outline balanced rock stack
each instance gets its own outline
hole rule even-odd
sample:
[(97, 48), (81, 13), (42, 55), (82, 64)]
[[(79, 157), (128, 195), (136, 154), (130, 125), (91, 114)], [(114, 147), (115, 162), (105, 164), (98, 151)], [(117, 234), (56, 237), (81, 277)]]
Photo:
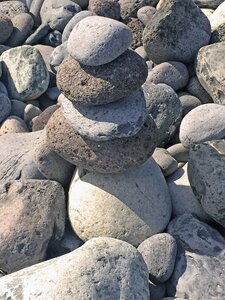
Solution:
[[(163, 230), (168, 223), (171, 215), (171, 203), (166, 183), (158, 166), (152, 160), (148, 160), (155, 149), (157, 141), (157, 127), (152, 117), (147, 114), (146, 103), (141, 87), (147, 78), (148, 70), (146, 63), (136, 52), (128, 49), (132, 41), (132, 32), (127, 26), (118, 21), (104, 17), (96, 16), (90, 16), (79, 22), (74, 28), (68, 40), (68, 55), (58, 69), (57, 78), (57, 84), (62, 94), (60, 95), (61, 108), (56, 111), (49, 120), (46, 128), (49, 145), (56, 153), (79, 168), (70, 186), (69, 201), (69, 217), (74, 230), (79, 236), (84, 241), (97, 236), (107, 236), (121, 239), (127, 241), (136, 246), (148, 237)], [(157, 203), (153, 204), (157, 198)]]

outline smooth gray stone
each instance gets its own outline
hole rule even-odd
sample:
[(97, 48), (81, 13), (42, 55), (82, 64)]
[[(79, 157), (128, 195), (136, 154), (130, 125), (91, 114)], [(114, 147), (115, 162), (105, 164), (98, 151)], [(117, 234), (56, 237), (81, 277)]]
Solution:
[(166, 284), (153, 284), (150, 280), (149, 282), (150, 298), (151, 299), (158, 300), (162, 300), (162, 297), (164, 297), (166, 293)]
[(79, 12), (68, 22), (63, 31), (62, 38), (62, 43), (66, 42), (68, 39), (73, 29), (74, 29), (75, 25), (83, 19), (89, 16), (95, 16), (97, 15), (93, 12), (86, 10)]
[(196, 73), (199, 80), (201, 84), (213, 99), (213, 102), (220, 104), (225, 104), (225, 62), (224, 64), (225, 56), (225, 42), (221, 42), (206, 46), (200, 49), (197, 56), (196, 61)]
[(160, 9), (158, 9), (146, 26), (143, 33), (143, 44), (150, 60), (157, 64), (168, 61), (179, 61), (185, 63), (193, 62), (198, 51), (198, 50), (209, 43), (211, 35), (211, 27), (208, 19), (197, 5), (193, 1), (187, 0), (171, 0), (165, 2)]
[(156, 148), (152, 156), (161, 169), (162, 171), (164, 176), (166, 177), (174, 173), (178, 168), (178, 163), (169, 153), (166, 149), (162, 148)]
[(11, 20), (13, 24), (13, 31), (6, 43), (8, 46), (13, 47), (19, 46), (23, 44), (23, 43), (27, 38), (31, 32), (34, 25), (34, 23), (33, 19), (31, 15), (27, 13), (21, 13), (21, 14), (14, 16)]
[(186, 66), (180, 62), (172, 61), (168, 61), (155, 66), (149, 73), (148, 76), (148, 80), (156, 84), (162, 83), (166, 84), (171, 87), (176, 91), (183, 88), (187, 85), (189, 78), (189, 74)]
[(11, 104), (10, 100), (6, 94), (0, 93), (0, 122), (3, 122), (9, 115), (11, 111)]
[(138, 247), (137, 250), (141, 253), (148, 268), (150, 281), (155, 284), (164, 283), (169, 279), (172, 274), (174, 269), (177, 251), (177, 246), (176, 241), (170, 234), (166, 233), (159, 233), (161, 234), (156, 234), (142, 242)]
[[(61, 239), (63, 235), (65, 226), (66, 210), (65, 195), (62, 186), (57, 182), (46, 180), (26, 180), (22, 179), (8, 182), (0, 186), (0, 232), (1, 236), (0, 245), (0, 268), (6, 271), (7, 273), (11, 273), (41, 262), (45, 259), (48, 245), (53, 244)], [(17, 297), (20, 299), (24, 299), (24, 297)]]
[(45, 0), (42, 6), (40, 11), (41, 19), (42, 23), (49, 23), (50, 26), (52, 30), (57, 30), (61, 32), (63, 31), (66, 25), (73, 16), (77, 13), (81, 11), (81, 7), (73, 1), (69, 0)]
[(167, 183), (172, 202), (173, 212), (172, 210), (173, 217), (177, 217), (186, 213), (190, 213), (194, 215), (203, 221), (208, 222), (212, 219), (207, 215), (202, 206), (193, 192), (193, 191), (188, 178), (187, 164), (183, 165), (185, 166), (179, 168), (176, 172), (167, 178)]
[(61, 64), (63, 60), (68, 54), (67, 46), (67, 42), (64, 43), (57, 47), (55, 49), (52, 53), (51, 55), (50, 66), (53, 72), (56, 73), (59, 65)]
[(4, 95), (8, 96), (8, 92), (4, 84), (2, 84), (4, 83), (0, 81), (0, 94), (6, 94)]
[(56, 30), (50, 32), (44, 37), (43, 41), (45, 45), (49, 45), (50, 46), (55, 47), (59, 46), (62, 42), (62, 35), (60, 31)]
[(203, 87), (199, 81), (197, 77), (198, 76), (193, 76), (195, 77), (191, 77), (188, 84), (185, 89), (186, 89), (187, 92), (196, 97), (202, 102), (202, 104), (210, 103), (214, 102), (213, 101), (211, 97)]
[(174, 134), (180, 123), (182, 116), (182, 107), (179, 98), (175, 92), (172, 88), (164, 84), (154, 84), (148, 81), (148, 78), (143, 87), (144, 94), (145, 96), (147, 109), (148, 113), (152, 116), (157, 126), (158, 130), (158, 141), (157, 146), (162, 147), (167, 144)]
[(44, 1), (45, 0), (33, 0), (30, 6), (29, 11), (33, 17), (34, 19), (34, 23), (36, 28), (37, 27), (41, 25), (41, 21), (40, 12), (42, 5)]
[(45, 23), (46, 24), (41, 24), (26, 40), (24, 43), (24, 45), (34, 45), (38, 43), (49, 33), (50, 29), (50, 28), (49, 24)]
[(167, 149), (171, 156), (179, 162), (188, 162), (189, 156), (189, 150), (182, 145), (182, 143), (177, 143), (179, 144), (175, 144), (168, 148)]
[(50, 100), (55, 101), (57, 100), (60, 94), (60, 92), (58, 88), (56, 87), (49, 87), (46, 92), (46, 94)]
[(148, 22), (149, 22), (156, 11), (156, 8), (152, 6), (144, 6), (138, 10), (137, 13), (137, 18), (146, 26)]
[(191, 110), (202, 104), (200, 100), (196, 97), (190, 94), (185, 93), (181, 95), (178, 94), (181, 102), (183, 113), (183, 117), (188, 114)]
[(70, 253), (25, 269), (8, 276), (4, 276), (0, 281), (0, 298), (4, 299), (6, 295), (10, 295), (11, 300), (23, 299), (23, 294), (28, 299), (34, 299), (39, 300), (44, 299), (65, 300), (107, 299), (111, 300), (120, 299), (137, 299), (148, 300), (150, 299), (148, 283), (148, 270), (140, 254), (134, 247), (123, 241), (105, 237), (101, 237), (92, 239), (76, 250)]
[(0, 44), (5, 44), (5, 43), (8, 39), (12, 33), (13, 29), (13, 25), (11, 20), (6, 16), (0, 14), (0, 29), (1, 27), (0, 36)]
[(168, 227), (168, 232), (175, 237), (178, 243), (178, 253), (174, 271), (171, 277), (167, 283), (167, 288), (168, 296), (174, 296), (180, 298), (197, 300), (208, 299), (206, 300), (225, 299), (225, 294), (224, 285), (225, 275), (223, 271), (225, 267), (225, 239), (214, 229), (208, 225), (200, 221), (189, 214), (186, 214), (173, 220)]
[(147, 114), (143, 92), (140, 90), (131, 94), (130, 96), (122, 98), (117, 101), (106, 105), (90, 106), (75, 105), (65, 97), (64, 97), (61, 105), (64, 116), (68, 122), (79, 134), (92, 140), (105, 141), (115, 138), (129, 137), (136, 134), (142, 127), (147, 118)]
[(68, 42), (68, 51), (70, 55), (80, 63), (85, 65), (92, 66), (96, 66), (106, 64), (114, 60), (122, 54), (128, 49), (131, 44), (132, 40), (132, 32), (129, 27), (122, 23), (118, 21), (108, 18), (97, 16), (91, 16), (83, 19), (78, 23), (72, 31), (69, 37)]
[(180, 140), (184, 147), (188, 148), (194, 144), (212, 140), (221, 139), (225, 138), (225, 121), (224, 116), (225, 110), (225, 106), (213, 103), (208, 104), (204, 104), (197, 107), (190, 111), (183, 119), (180, 126), (180, 130), (179, 137), (180, 135)]
[(188, 170), (188, 175), (192, 189), (195, 195), (201, 204), (205, 212), (218, 223), (225, 227), (225, 204), (224, 202), (225, 194), (224, 190), (225, 178), (224, 170), (225, 166), (225, 139), (220, 141), (212, 141), (195, 145), (190, 150), (190, 154)]
[(24, 111), (27, 104), (21, 101), (14, 99), (12, 100), (11, 101), (11, 115), (17, 116), (18, 117), (22, 119), (24, 118)]
[(35, 149), (39, 144), (41, 140), (45, 137), (44, 133), (41, 131), (31, 133), (23, 133), (7, 134), (0, 137), (0, 146), (1, 150), (0, 165), (1, 169), (0, 176), (0, 182), (5, 183), (10, 180), (25, 179), (46, 179), (38, 170), (34, 162), (34, 157)]

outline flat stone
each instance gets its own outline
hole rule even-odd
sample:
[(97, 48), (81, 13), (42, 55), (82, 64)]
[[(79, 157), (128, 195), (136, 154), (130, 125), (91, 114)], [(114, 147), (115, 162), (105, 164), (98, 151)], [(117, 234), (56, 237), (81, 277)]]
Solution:
[(40, 262), (45, 259), (47, 248), (49, 243), (53, 243), (62, 238), (64, 232), (66, 212), (65, 199), (63, 188), (59, 183), (45, 180), (17, 180), (6, 183), (0, 186), (0, 228), (1, 243), (0, 252), (0, 268), (9, 273), (13, 272)]
[(71, 225), (74, 230), (81, 239), (85, 241), (97, 236), (105, 236), (117, 238), (126, 241), (135, 246), (137, 246), (147, 238), (164, 230), (170, 220), (171, 212), (171, 203), (167, 185), (160, 169), (153, 160), (148, 160), (146, 163), (129, 171), (117, 174), (83, 173), (79, 171), (72, 180), (69, 192), (68, 212)]
[(162, 147), (168, 143), (175, 133), (180, 123), (182, 116), (182, 107), (179, 98), (175, 92), (172, 88), (164, 84), (159, 84), (157, 85), (152, 83), (147, 80), (143, 86), (144, 95), (145, 95), (147, 109), (148, 113), (152, 116), (155, 122), (158, 129), (158, 139), (157, 146)]
[(46, 128), (48, 140), (48, 143), (53, 150), (59, 155), (73, 164), (89, 170), (93, 172), (108, 173), (115, 173), (124, 171), (144, 163), (151, 155), (155, 149), (157, 134), (156, 127), (154, 121), (149, 117), (144, 124), (140, 131), (136, 135), (126, 138), (117, 138), (106, 141), (96, 141), (90, 140), (79, 135), (67, 122), (60, 109), (52, 115), (48, 123)]
[(20, 118), (16, 116), (11, 115), (11, 116), (6, 119), (5, 120), (1, 125), (0, 130), (0, 135), (11, 133), (18, 133), (27, 132), (29, 131), (27, 127), (25, 122)]
[[(13, 30), (13, 26), (12, 22), (9, 18), (4, 16), (5, 15), (1, 15), (0, 18), (0, 25), (1, 29), (0, 36), (0, 44), (4, 44), (10, 36)], [(0, 8), (1, 10), (1, 5)]]
[(187, 85), (189, 78), (189, 76), (187, 68), (184, 64), (180, 62), (171, 61), (169, 62), (165, 62), (160, 64), (156, 66), (149, 72), (148, 76), (148, 80), (156, 84), (162, 83), (166, 84), (171, 87), (176, 91), (183, 88)]
[(97, 15), (94, 12), (86, 10), (78, 12), (75, 16), (72, 17), (65, 27), (63, 31), (62, 37), (62, 41), (63, 43), (67, 41), (73, 29), (76, 25), (79, 22), (83, 19), (87, 17)]
[(199, 49), (209, 43), (211, 32), (210, 24), (208, 19), (196, 5), (191, 0), (172, 0), (170, 1), (166, 1), (162, 6), (153, 16), (151, 20), (145, 28), (143, 35), (143, 44), (150, 60), (157, 64), (167, 61), (178, 61), (186, 63), (193, 62)]
[(57, 78), (57, 83), (58, 87), (61, 91), (70, 101), (87, 105), (98, 105), (113, 102), (121, 98), (129, 95), (133, 92), (140, 88), (145, 81), (148, 73), (147, 66), (144, 60), (135, 52), (131, 50), (127, 50), (126, 52), (112, 62), (101, 66), (92, 67), (81, 65), (71, 57), (66, 57), (58, 69)]
[(165, 177), (170, 175), (174, 173), (177, 169), (178, 167), (178, 163), (169, 153), (166, 149), (162, 148), (156, 148), (152, 156), (161, 169)]
[(173, 174), (167, 178), (167, 182), (172, 203), (173, 211), (172, 210), (173, 217), (177, 217), (186, 213), (189, 213), (194, 215), (203, 221), (208, 222), (212, 219), (207, 215), (202, 206), (193, 192), (188, 177), (187, 164), (180, 168)]
[(137, 249), (141, 253), (148, 268), (149, 274), (149, 279), (154, 283), (164, 283), (169, 279), (173, 272), (175, 264), (176, 259), (177, 247), (176, 241), (170, 234), (166, 233), (161, 233), (152, 236), (141, 243)]
[(120, 20), (121, 17), (120, 12), (120, 5), (118, 1), (116, 0), (89, 0), (89, 4), (88, 9), (93, 12), (97, 14), (95, 15), (111, 18), (116, 20)]
[(225, 107), (221, 105), (213, 103), (208, 104), (204, 104), (197, 107), (190, 111), (183, 119), (180, 126), (180, 140), (184, 147), (189, 148), (193, 144), (194, 144), (217, 139), (221, 139), (225, 137), (225, 121), (224, 119)]
[(11, 111), (11, 104), (10, 100), (7, 95), (6, 95), (2, 93), (0, 93), (0, 122), (4, 121), (9, 115)]
[(213, 102), (220, 104), (225, 104), (225, 73), (224, 69), (225, 65), (223, 61), (225, 57), (224, 50), (225, 52), (225, 42), (220, 42), (201, 48), (197, 55), (196, 62), (196, 73), (199, 80), (201, 84), (213, 99)]
[(21, 14), (22, 13), (26, 13), (28, 12), (28, 8), (27, 7), (23, 2), (19, 1), (13, 1), (9, 0), (11, 1), (1, 1), (0, 4), (0, 15), (2, 15), (9, 18), (10, 19), (17, 15)]
[(76, 3), (74, 1), (68, 0), (45, 0), (41, 8), (40, 13), (42, 23), (48, 23), (52, 30), (58, 30), (61, 32), (63, 31), (66, 25), (73, 16), (77, 13), (81, 11), (81, 7)]
[(27, 38), (31, 32), (34, 25), (34, 23), (33, 19), (31, 15), (27, 13), (21, 13), (21, 14), (14, 16), (11, 20), (13, 24), (13, 29), (12, 33), (6, 43), (8, 46), (13, 47), (20, 46)]
[(169, 224), (168, 228), (168, 232), (175, 237), (178, 243), (178, 251), (175, 269), (171, 277), (167, 283), (167, 288), (168, 296), (173, 296), (184, 299), (206, 299), (210, 300), (219, 299), (224, 299), (225, 295), (224, 288), (224, 273), (220, 271), (224, 269), (225, 245), (225, 240), (215, 229), (193, 217), (192, 215), (186, 214), (176, 219)]
[(0, 285), (0, 298), (5, 299), (9, 294), (12, 300), (22, 299), (24, 294), (31, 299), (51, 299), (60, 300), (65, 299), (69, 300), (78, 299), (82, 300), (87, 299), (123, 299), (139, 299), (148, 300), (150, 297), (148, 283), (148, 271), (141, 255), (136, 249), (127, 243), (114, 239), (101, 237), (93, 239), (78, 249), (70, 253), (42, 263), (1, 278)]
[(203, 143), (193, 146), (190, 150), (190, 157), (189, 161), (188, 174), (192, 189), (197, 198), (200, 202), (203, 208), (209, 216), (224, 227), (225, 227), (225, 218), (224, 213), (225, 209), (224, 198), (224, 183), (225, 179), (223, 169), (224, 171), (225, 162), (224, 158), (225, 150), (225, 144), (224, 139), (220, 141), (214, 141)]
[(124, 24), (118, 21), (108, 18), (97, 16), (91, 16), (81, 20), (75, 27), (71, 33), (68, 40), (68, 51), (71, 56), (79, 62), (85, 65), (92, 66), (96, 66), (105, 64), (111, 62), (125, 52), (129, 47), (132, 41), (132, 33), (130, 29)]
[(24, 101), (35, 99), (37, 98), (47, 90), (49, 83), (49, 74), (45, 65), (45, 63), (39, 51), (31, 46), (22, 46), (20, 47), (12, 48), (6, 51), (2, 54), (0, 58), (3, 64), (3, 78), (10, 96), (12, 99), (16, 99)]
[(106, 141), (115, 138), (121, 138), (135, 135), (142, 127), (147, 117), (146, 105), (144, 96), (142, 90), (138, 90), (130, 95), (115, 102), (103, 105), (93, 106), (89, 106), (75, 105), (65, 97), (64, 98), (61, 106), (63, 114), (68, 123), (82, 136), (95, 141)]

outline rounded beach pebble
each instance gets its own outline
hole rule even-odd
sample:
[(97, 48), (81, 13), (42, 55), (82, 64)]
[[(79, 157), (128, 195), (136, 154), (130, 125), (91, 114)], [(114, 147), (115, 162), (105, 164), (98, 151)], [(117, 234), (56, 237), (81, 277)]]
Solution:
[(118, 57), (128, 49), (132, 41), (132, 32), (127, 26), (120, 22), (112, 19), (99, 16), (90, 16), (80, 21), (75, 27), (71, 33), (68, 42), (68, 51), (71, 56), (75, 59), (81, 63), (85, 65), (94, 66), (102, 65), (108, 63), (112, 61)]

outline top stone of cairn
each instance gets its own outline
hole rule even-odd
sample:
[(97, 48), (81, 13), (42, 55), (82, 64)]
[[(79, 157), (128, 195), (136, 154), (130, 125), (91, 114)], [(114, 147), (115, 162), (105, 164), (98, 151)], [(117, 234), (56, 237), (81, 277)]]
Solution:
[(68, 51), (70, 55), (80, 63), (89, 66), (97, 66), (106, 64), (114, 60), (126, 51), (129, 47), (132, 41), (132, 32), (129, 27), (118, 21), (109, 18), (97, 16), (90, 16), (80, 21), (74, 28), (69, 37), (68, 42)]

